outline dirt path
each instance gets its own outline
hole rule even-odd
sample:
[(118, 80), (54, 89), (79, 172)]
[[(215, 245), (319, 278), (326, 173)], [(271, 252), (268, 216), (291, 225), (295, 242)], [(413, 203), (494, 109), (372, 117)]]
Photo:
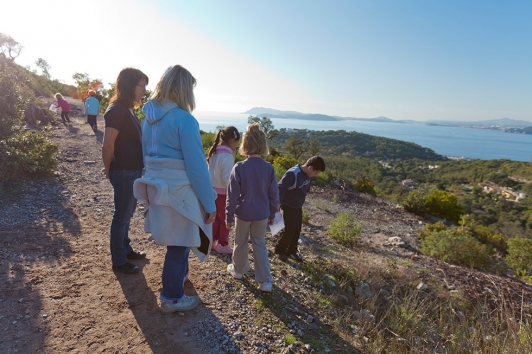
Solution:
[[(147, 260), (136, 263), (143, 269), (139, 275), (122, 275), (111, 271), (108, 235), (112, 212), (112, 187), (100, 171), (102, 167), (100, 154), (103, 135), (101, 131), (94, 134), (79, 111), (75, 112), (70, 126), (60, 125), (53, 129), (53, 140), (59, 147), (59, 169), (56, 177), (25, 183), (16, 200), (1, 202), (0, 243), (0, 353), (60, 352), (165, 353), (204, 353), (209, 351), (208, 343), (197, 341), (193, 333), (198, 318), (216, 318), (205, 305), (187, 313), (164, 316), (159, 313), (157, 299), (161, 285), (160, 281), (164, 249), (156, 245), (142, 229), (141, 209), (137, 209), (131, 225), (131, 233), (134, 247), (147, 253)], [(187, 294), (195, 293), (196, 267), (192, 267), (191, 282), (187, 282)], [(99, 116), (99, 127), (103, 127), (103, 119)]]

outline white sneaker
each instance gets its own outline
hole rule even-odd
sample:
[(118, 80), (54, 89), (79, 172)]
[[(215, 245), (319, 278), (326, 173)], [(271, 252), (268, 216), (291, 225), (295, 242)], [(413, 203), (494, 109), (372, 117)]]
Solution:
[(259, 290), (260, 290), (264, 292), (272, 292), (272, 283), (270, 282), (262, 282), (264, 283), (260, 283)]
[(177, 311), (181, 312), (191, 310), (199, 305), (200, 301), (198, 296), (190, 296), (184, 295), (182, 299), (176, 302), (164, 301), (161, 300), (161, 304), (160, 309), (163, 314), (169, 314)]
[(227, 266), (227, 270), (234, 278), (238, 279), (242, 279), (242, 274), (236, 273), (234, 267), (234, 265), (232, 263)]

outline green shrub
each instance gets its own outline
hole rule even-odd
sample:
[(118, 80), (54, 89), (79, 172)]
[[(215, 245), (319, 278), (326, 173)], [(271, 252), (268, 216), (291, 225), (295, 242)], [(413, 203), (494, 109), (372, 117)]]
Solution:
[(508, 247), (507, 242), (502, 234), (497, 233), (492, 229), (488, 226), (480, 225), (476, 225), (473, 230), (473, 235), (483, 243), (490, 244), (500, 251), (506, 254)]
[(506, 262), (513, 270), (517, 272), (521, 272), (525, 271), (529, 274), (532, 274), (532, 239), (520, 238), (512, 238), (507, 241), (508, 247), (508, 254), (506, 257)]
[(202, 141), (202, 145), (206, 155), (207, 155), (214, 142), (215, 138), (215, 134), (210, 132), (206, 132), (200, 131), (200, 133)]
[(479, 269), (487, 269), (490, 262), (489, 256), (491, 252), (491, 247), (483, 244), (473, 237), (465, 235), (461, 235), (450, 230), (443, 230), (441, 231), (434, 231), (421, 240), (421, 253), (448, 262), (466, 266)]
[(299, 162), (298, 160), (290, 156), (284, 155), (286, 156), (279, 156), (275, 158), (273, 163), (274, 167), (279, 166), (277, 167), (282, 167), (285, 171), (294, 166), (298, 164)]
[(304, 208), (302, 211), (302, 222), (305, 223), (309, 223), (310, 219), (310, 215), (308, 213)]
[(426, 211), (425, 207), (424, 196), (420, 191), (416, 190), (410, 192), (404, 200), (402, 204), (406, 211), (422, 216), (424, 215)]
[(323, 186), (327, 184), (330, 178), (330, 176), (328, 173), (324, 172), (320, 172), (314, 179), (314, 184), (318, 186)]
[(447, 228), (443, 222), (439, 221), (433, 224), (426, 224), (423, 229), (418, 229), (417, 232), (421, 240), (425, 239), (427, 236), (434, 232), (438, 232), (440, 231), (447, 230)]
[(375, 185), (371, 180), (365, 177), (362, 177), (356, 181), (355, 185), (358, 191), (362, 193), (366, 193), (371, 195), (376, 196)]
[(423, 198), (424, 203), (426, 212), (430, 213), (430, 214), (440, 218), (445, 219), (456, 224), (458, 224), (463, 211), (463, 207), (459, 204), (456, 195), (440, 190), (434, 190)]
[(55, 168), (57, 163), (56, 156), (58, 149), (48, 138), (47, 133), (36, 131), (22, 131), (16, 133), (6, 140), (0, 143), (0, 179), (6, 184), (10, 181), (17, 178), (28, 175), (44, 175), (50, 172)]
[(0, 140), (5, 139), (13, 134), (22, 123), (23, 113), (27, 107), (29, 102), (34, 99), (33, 93), (29, 89), (24, 83), (26, 80), (26, 76), (22, 71), (18, 71), (10, 67), (5, 62), (4, 64), (0, 55)]
[(362, 230), (362, 226), (357, 220), (356, 215), (347, 212), (345, 213), (341, 213), (330, 223), (330, 227), (328, 231), (329, 235), (339, 243), (343, 245), (348, 247), (352, 247), (357, 241), (360, 237)]

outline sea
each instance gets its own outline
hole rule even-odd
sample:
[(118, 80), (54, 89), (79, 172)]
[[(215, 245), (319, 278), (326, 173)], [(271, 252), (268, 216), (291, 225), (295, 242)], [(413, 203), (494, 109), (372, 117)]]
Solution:
[[(352, 131), (410, 142), (432, 149), (438, 154), (451, 157), (489, 160), (493, 159), (506, 159), (520, 161), (532, 162), (532, 135), (509, 133), (497, 130), (439, 126), (420, 124), (376, 122), (370, 121), (353, 121), (349, 120), (335, 121), (317, 121), (292, 119), (270, 118), (276, 129), (284, 128), (318, 130), (339, 130)], [(224, 126), (233, 125), (241, 131), (245, 130), (249, 114), (218, 112), (193, 112), (203, 131), (215, 132), (217, 126)]]

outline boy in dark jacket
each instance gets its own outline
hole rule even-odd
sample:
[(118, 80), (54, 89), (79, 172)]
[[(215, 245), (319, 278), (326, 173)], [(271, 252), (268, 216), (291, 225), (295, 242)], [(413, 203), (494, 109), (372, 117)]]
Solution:
[(319, 156), (313, 156), (307, 160), (304, 165), (297, 165), (287, 170), (279, 182), (279, 187), (280, 207), (283, 212), (283, 220), (286, 227), (281, 231), (280, 236), (275, 248), (275, 252), (282, 261), (286, 261), (290, 257), (298, 262), (302, 262), (302, 258), (298, 253), (298, 242), (301, 230), (302, 222), (302, 207), (305, 201), (306, 195), (310, 189), (310, 178), (314, 177), (325, 170), (325, 161)]

